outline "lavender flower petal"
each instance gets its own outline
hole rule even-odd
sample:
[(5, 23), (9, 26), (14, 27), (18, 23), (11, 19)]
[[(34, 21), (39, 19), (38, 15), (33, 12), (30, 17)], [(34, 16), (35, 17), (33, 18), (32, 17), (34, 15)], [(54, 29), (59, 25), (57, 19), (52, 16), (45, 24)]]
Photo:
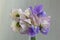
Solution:
[(35, 6), (34, 10), (38, 13), (42, 12), (43, 10), (43, 5), (41, 4), (42, 5)]
[(47, 15), (45, 11), (43, 11), (38, 14), (36, 15), (39, 17), (45, 17)]
[(28, 28), (28, 35), (30, 35), (32, 37), (37, 36), (35, 35), (39, 33), (39, 28), (37, 26), (36, 28), (33, 26), (32, 26)]

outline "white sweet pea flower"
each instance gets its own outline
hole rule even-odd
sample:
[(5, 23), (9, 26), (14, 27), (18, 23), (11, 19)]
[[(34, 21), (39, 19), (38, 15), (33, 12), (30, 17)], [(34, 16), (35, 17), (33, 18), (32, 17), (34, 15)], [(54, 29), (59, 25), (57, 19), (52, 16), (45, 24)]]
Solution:
[(21, 27), (19, 24), (19, 22), (13, 21), (11, 25), (12, 30), (15, 31), (20, 31)]
[(15, 9), (11, 11), (13, 12), (9, 15), (13, 18), (11, 19), (13, 19), (17, 21), (21, 20), (20, 19), (20, 14), (22, 14), (22, 10), (20, 9)]
[(29, 25), (22, 21), (19, 22), (13, 21), (11, 25), (11, 27), (14, 32), (18, 32), (22, 34), (26, 34), (27, 32), (28, 27), (26, 26)]

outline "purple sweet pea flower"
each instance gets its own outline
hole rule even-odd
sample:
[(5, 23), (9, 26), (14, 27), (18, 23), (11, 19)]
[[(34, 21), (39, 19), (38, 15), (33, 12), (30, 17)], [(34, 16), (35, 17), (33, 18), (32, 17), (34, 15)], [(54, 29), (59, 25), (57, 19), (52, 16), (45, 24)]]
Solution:
[(50, 17), (48, 15), (47, 17), (43, 17), (41, 20), (40, 31), (41, 33), (47, 35), (47, 34), (50, 30)]
[(41, 4), (42, 5), (35, 6), (35, 8), (34, 9), (37, 14), (37, 16), (46, 16), (46, 13), (43, 9), (43, 5)]
[(32, 26), (28, 28), (28, 30), (27, 34), (31, 36), (32, 37), (36, 36), (39, 32), (39, 28), (38, 27), (34, 27), (32, 24)]
[(36, 6), (34, 8), (30, 7), (30, 8), (32, 12), (33, 13), (37, 15), (38, 17), (41, 16), (46, 16), (46, 13), (43, 9), (43, 5), (40, 5)]

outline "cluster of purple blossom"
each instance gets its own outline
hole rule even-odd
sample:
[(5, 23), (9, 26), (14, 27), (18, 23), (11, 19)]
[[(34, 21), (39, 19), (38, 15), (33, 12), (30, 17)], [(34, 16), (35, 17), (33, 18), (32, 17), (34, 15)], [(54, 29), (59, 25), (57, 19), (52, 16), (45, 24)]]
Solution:
[(45, 11), (43, 9), (43, 5), (40, 5), (36, 6), (34, 8), (30, 7), (23, 12), (20, 8), (18, 9), (16, 9), (12, 10), (12, 13), (10, 15), (13, 20), (11, 27), (13, 30), (14, 31), (16, 31), (22, 34), (26, 34), (32, 37), (36, 36), (39, 32), (46, 35), (48, 32), (50, 28), (50, 19), (51, 17), (47, 15)]

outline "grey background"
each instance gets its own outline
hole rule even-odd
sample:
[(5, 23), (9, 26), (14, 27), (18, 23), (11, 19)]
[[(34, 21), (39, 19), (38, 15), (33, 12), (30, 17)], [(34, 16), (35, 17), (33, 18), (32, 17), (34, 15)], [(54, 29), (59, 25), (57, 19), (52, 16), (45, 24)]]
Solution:
[(37, 35), (37, 40), (60, 40), (60, 0), (0, 0), (0, 40), (29, 40), (29, 37), (26, 35), (22, 35), (18, 33), (12, 32), (11, 27), (10, 29), (11, 19), (9, 15), (11, 11), (12, 8), (22, 8), (24, 10), (30, 6), (34, 6), (39, 4), (43, 4), (44, 5), (44, 9), (47, 13), (49, 15), (52, 17), (51, 20), (51, 28), (50, 26), (51, 29), (47, 36), (43, 35), (40, 33)]

